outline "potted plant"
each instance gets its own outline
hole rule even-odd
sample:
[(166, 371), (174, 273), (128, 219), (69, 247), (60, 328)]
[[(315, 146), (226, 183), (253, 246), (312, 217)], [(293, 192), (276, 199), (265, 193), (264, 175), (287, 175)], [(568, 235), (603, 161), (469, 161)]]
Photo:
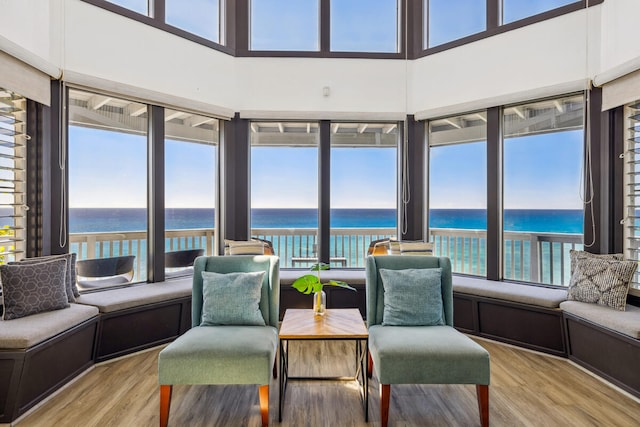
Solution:
[(323, 286), (327, 285), (339, 287), (356, 291), (356, 289), (348, 285), (346, 282), (334, 280), (330, 280), (323, 284), (320, 277), (320, 270), (329, 270), (330, 266), (325, 263), (318, 263), (311, 266), (310, 270), (318, 273), (314, 274), (307, 274), (300, 277), (293, 282), (292, 286), (301, 293), (308, 294), (314, 293), (313, 310), (315, 315), (324, 315), (326, 310), (326, 294), (323, 290)]

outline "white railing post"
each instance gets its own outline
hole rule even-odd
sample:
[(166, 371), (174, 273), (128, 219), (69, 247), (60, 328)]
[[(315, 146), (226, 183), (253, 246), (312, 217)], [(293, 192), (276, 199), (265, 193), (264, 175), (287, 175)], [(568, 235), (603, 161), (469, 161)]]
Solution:
[(530, 276), (529, 281), (534, 282), (538, 282), (540, 277), (542, 267), (540, 263), (540, 259), (542, 258), (540, 241), (537, 234), (530, 234), (530, 257), (529, 268)]

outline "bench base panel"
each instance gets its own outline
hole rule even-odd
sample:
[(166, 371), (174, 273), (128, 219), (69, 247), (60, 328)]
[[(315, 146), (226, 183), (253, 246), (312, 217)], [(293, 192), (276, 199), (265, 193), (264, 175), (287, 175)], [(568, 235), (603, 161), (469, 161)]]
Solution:
[(637, 365), (640, 360), (640, 341), (615, 332), (578, 317), (572, 315), (565, 312), (564, 317), (566, 324), (566, 330), (569, 354), (569, 359), (600, 376), (633, 395), (640, 398), (640, 370)]
[(552, 309), (454, 292), (454, 326), (462, 332), (487, 338), (566, 358), (567, 354), (564, 336), (564, 328), (561, 311)]
[(0, 351), (0, 423), (10, 423), (91, 366), (94, 358), (94, 345), (98, 321), (97, 317), (80, 324), (52, 338), (25, 350), (10, 350)]

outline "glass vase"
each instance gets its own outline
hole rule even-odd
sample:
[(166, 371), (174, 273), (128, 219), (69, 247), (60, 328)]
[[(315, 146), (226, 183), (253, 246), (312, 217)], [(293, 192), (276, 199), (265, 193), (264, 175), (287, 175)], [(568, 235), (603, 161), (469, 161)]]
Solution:
[(313, 294), (313, 311), (315, 315), (321, 316), (325, 314), (326, 310), (326, 293), (322, 290)]

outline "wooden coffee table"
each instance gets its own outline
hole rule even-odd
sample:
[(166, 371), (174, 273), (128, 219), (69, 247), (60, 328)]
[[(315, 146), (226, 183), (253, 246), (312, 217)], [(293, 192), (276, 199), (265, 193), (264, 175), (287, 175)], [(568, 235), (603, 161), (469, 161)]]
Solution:
[[(368, 352), (368, 330), (358, 309), (328, 309), (324, 316), (315, 316), (312, 309), (287, 309), (282, 322), (279, 333), (280, 350), (279, 403), (279, 419), (281, 423), (286, 390), (288, 381), (299, 380), (357, 381), (361, 387), (361, 395), (364, 407), (365, 421), (368, 421), (368, 380), (366, 366), (366, 356)], [(292, 377), (288, 375), (289, 370), (288, 357), (288, 347), (289, 341), (304, 341), (306, 340), (353, 340), (356, 344), (356, 371), (353, 377)]]

